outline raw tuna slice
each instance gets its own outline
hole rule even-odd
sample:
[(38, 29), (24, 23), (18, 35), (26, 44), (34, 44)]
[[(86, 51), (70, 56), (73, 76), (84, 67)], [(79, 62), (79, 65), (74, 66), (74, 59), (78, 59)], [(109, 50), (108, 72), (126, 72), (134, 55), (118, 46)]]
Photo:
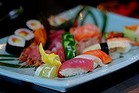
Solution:
[(94, 67), (93, 66), (93, 61), (88, 59), (82, 58), (74, 58), (66, 61), (60, 66), (59, 71), (59, 76), (65, 77), (77, 75), (85, 73), (92, 71), (93, 71)]

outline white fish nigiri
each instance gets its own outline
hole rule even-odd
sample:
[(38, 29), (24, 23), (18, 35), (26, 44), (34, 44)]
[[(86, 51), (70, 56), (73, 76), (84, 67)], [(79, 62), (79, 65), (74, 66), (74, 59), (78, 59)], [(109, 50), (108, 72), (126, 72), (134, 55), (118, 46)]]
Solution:
[[(107, 46), (109, 53), (117, 52), (120, 53), (124, 53), (128, 52), (131, 48), (131, 46), (128, 42), (114, 41), (108, 41), (107, 44)], [(100, 43), (96, 44), (95, 44), (88, 47), (83, 50), (83, 52), (87, 52), (86, 51), (100, 49), (101, 51), (102, 48)], [(104, 49), (104, 48), (103, 47), (103, 49)]]

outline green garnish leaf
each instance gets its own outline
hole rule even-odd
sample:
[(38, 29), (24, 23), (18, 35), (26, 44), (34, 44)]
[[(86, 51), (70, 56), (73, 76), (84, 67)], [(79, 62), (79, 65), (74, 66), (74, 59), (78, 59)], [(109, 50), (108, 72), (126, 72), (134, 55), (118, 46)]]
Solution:
[(5, 66), (15, 68), (31, 68), (35, 66), (30, 66), (17, 64), (12, 64), (8, 63), (0, 62), (0, 66)]
[(0, 54), (0, 57), (19, 57), (17, 55), (13, 55), (7, 54)]

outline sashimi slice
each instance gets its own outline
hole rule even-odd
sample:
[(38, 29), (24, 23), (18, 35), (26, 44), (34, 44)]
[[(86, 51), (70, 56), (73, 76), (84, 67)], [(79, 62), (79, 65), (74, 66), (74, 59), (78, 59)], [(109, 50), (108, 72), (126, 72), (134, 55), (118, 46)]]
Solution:
[(96, 26), (92, 24), (86, 24), (86, 25), (75, 28), (71, 28), (70, 31), (70, 33), (74, 35), (75, 40), (79, 41), (84, 40), (88, 39), (86, 38), (91, 38), (95, 37), (99, 38), (97, 39), (100, 40), (101, 43), (102, 37), (102, 36), (100, 32), (100, 29)]

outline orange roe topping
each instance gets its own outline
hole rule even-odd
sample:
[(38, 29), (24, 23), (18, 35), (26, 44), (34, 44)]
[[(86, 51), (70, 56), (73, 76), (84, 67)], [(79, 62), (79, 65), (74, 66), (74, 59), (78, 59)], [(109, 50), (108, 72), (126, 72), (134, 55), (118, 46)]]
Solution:
[(132, 25), (134, 26), (125, 26), (125, 28), (133, 31), (136, 31), (138, 26), (136, 25)]

